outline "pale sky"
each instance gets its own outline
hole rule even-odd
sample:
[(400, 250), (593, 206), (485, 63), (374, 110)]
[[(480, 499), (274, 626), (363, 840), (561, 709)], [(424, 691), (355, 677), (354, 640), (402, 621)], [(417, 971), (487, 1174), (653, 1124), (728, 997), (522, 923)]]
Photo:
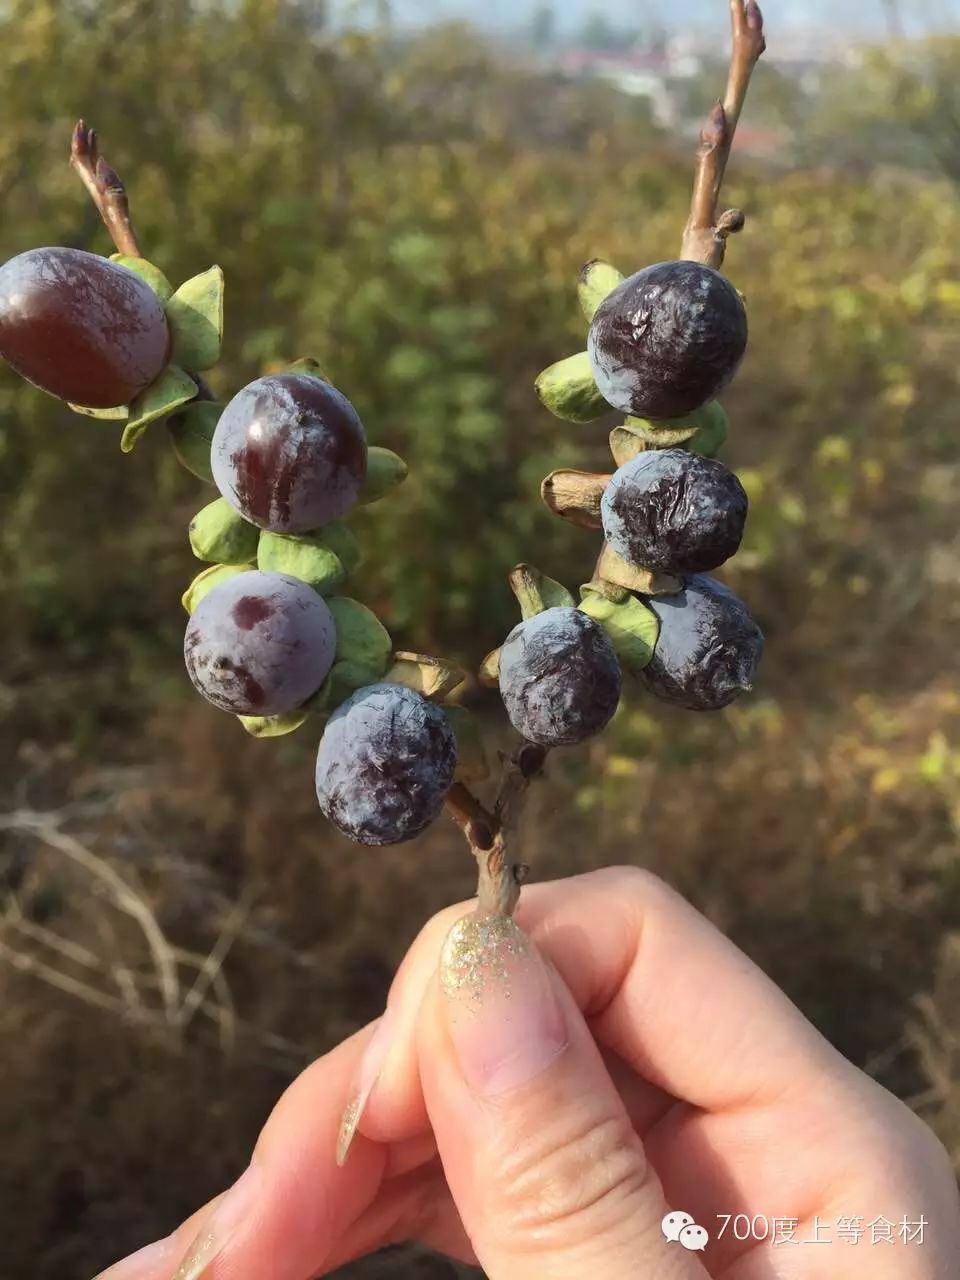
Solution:
[[(832, 23), (848, 31), (856, 29), (881, 35), (886, 28), (891, 9), (899, 13), (900, 20), (908, 30), (926, 30), (957, 26), (960, 21), (960, 0), (761, 0), (769, 29), (804, 29)], [(727, 7), (723, 0), (669, 0), (669, 4), (652, 0), (553, 0), (555, 11), (564, 27), (575, 26), (591, 13), (601, 13), (614, 22), (649, 24), (658, 19), (671, 30), (693, 23), (702, 29), (705, 24), (726, 28)], [(535, 6), (536, 0), (393, 0), (392, 7), (396, 19), (403, 22), (427, 22), (466, 17), (482, 25), (506, 30), (517, 25)]]

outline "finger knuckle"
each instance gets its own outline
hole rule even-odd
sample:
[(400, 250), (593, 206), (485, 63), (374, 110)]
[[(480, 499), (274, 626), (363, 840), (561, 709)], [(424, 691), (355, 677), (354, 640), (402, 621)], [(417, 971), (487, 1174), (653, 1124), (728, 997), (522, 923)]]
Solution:
[(488, 1221), (496, 1223), (504, 1244), (514, 1249), (551, 1250), (585, 1238), (596, 1238), (614, 1229), (636, 1210), (653, 1178), (641, 1145), (625, 1115), (594, 1120), (584, 1120), (575, 1128), (563, 1123), (549, 1125), (503, 1160)]

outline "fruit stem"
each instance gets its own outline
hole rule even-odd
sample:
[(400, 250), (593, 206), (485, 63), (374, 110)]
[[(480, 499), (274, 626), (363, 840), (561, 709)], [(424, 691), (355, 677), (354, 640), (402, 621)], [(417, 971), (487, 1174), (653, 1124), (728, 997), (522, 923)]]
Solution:
[(126, 190), (120, 178), (99, 154), (97, 133), (81, 119), (77, 122), (72, 135), (70, 163), (84, 184), (112, 238), (117, 251), (121, 254), (134, 257), (142, 257), (140, 245), (132, 224)]
[(755, 0), (730, 0), (733, 46), (724, 100), (715, 104), (701, 132), (701, 143), (697, 154), (695, 178), (690, 215), (684, 232), (681, 257), (719, 269), (723, 262), (727, 236), (742, 229), (744, 219), (740, 211), (729, 211), (718, 219), (717, 211), (719, 196), (734, 138), (754, 68), (765, 49), (762, 12)]
[(488, 810), (463, 783), (454, 783), (445, 799), (448, 810), (463, 832), (478, 867), (478, 914), (486, 916), (512, 917), (528, 870), (526, 864), (513, 861), (508, 854), (510, 831), (517, 817), (530, 784), (542, 771), (548, 753), (546, 748), (524, 741), (511, 755), (503, 759), (503, 769), (493, 810)]

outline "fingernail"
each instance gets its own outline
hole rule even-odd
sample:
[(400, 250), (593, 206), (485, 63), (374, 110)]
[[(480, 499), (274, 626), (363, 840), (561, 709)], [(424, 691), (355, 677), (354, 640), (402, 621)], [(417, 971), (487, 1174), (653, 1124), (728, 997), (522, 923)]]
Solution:
[(253, 1163), (220, 1199), (191, 1245), (171, 1280), (198, 1280), (229, 1243), (231, 1239), (252, 1213), (260, 1191), (262, 1171)]
[(351, 1099), (344, 1111), (339, 1128), (336, 1151), (336, 1164), (341, 1167), (345, 1164), (356, 1135), (359, 1124), (379, 1075), (391, 1041), (394, 1013), (389, 1006), (380, 1019), (362, 1055)]
[(166, 1272), (161, 1272), (161, 1268), (171, 1266), (174, 1260), (172, 1256), (173, 1241), (169, 1238), (149, 1244), (114, 1264), (96, 1276), (93, 1280), (150, 1280), (159, 1273), (165, 1276)]
[(480, 1095), (492, 1096), (520, 1086), (535, 1078), (561, 1053), (568, 1043), (567, 1024), (546, 965), (524, 933), (508, 918), (471, 915), (459, 921), (447, 936), (441, 955), (440, 974), (450, 1036), (467, 1085)]

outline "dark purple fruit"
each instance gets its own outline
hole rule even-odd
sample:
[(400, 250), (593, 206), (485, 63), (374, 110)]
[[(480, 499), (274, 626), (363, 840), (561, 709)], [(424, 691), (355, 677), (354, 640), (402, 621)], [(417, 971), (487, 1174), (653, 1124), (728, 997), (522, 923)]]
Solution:
[(76, 404), (97, 409), (128, 405), (156, 379), (169, 360), (171, 336), (161, 302), (151, 288), (129, 269), (96, 255), (72, 248), (40, 248), (19, 255), (0, 267), (0, 355), (21, 375), (42, 390)]
[(185, 633), (184, 654), (189, 676), (200, 693), (218, 708), (240, 715), (273, 716), (297, 709), (321, 687), (332, 665), (336, 647), (336, 633), (332, 615), (321, 597), (298, 579), (274, 572), (250, 571), (235, 575), (209, 590), (194, 610)]
[(694, 411), (714, 397), (732, 380), (748, 344), (745, 307), (733, 286), (714, 269), (691, 261), (675, 261), (648, 266), (623, 282), (606, 298), (596, 312), (589, 332), (588, 349), (596, 383), (603, 397), (618, 410), (643, 418), (676, 418)]
[(649, 691), (668, 702), (693, 710), (706, 711), (721, 709), (752, 688), (764, 648), (764, 636), (742, 601), (724, 585), (708, 576), (691, 576), (680, 594), (647, 599), (647, 603), (660, 619), (661, 629), (651, 663), (637, 674)]
[(379, 683), (360, 689), (338, 708), (328, 721), (318, 752), (316, 771), (317, 795), (322, 812), (344, 835), (363, 845), (382, 846), (409, 840), (426, 828), (439, 814), (454, 777), (457, 761), (456, 739), (445, 712), (416, 691), (397, 684)]
[(578, 609), (560, 606), (548, 609), (515, 626), (500, 651), (499, 687), (510, 722), (526, 740), (548, 747), (577, 744), (602, 731), (617, 709), (622, 687), (622, 673), (614, 648), (603, 627)]
[(330, 384), (313, 375), (289, 373), (262, 377), (241, 390), (227, 405), (216, 428), (210, 453), (214, 479), (223, 496), (249, 521), (265, 529), (282, 534), (309, 532), (345, 515), (355, 503), (366, 475), (367, 449), (364, 428), (351, 403)]
[(739, 550), (749, 505), (746, 493), (736, 476), (721, 463), (677, 448), (640, 453), (617, 471), (604, 490), (600, 507), (605, 537), (615, 552), (636, 566), (674, 574), (699, 573), (719, 567)]

